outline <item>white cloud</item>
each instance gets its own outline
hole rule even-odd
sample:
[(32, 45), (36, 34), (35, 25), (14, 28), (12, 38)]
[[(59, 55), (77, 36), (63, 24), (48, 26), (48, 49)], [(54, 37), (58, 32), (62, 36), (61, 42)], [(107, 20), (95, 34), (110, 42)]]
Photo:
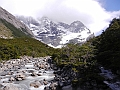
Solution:
[(23, 15), (30, 16), (39, 17), (46, 16), (56, 21), (61, 21), (69, 24), (74, 21), (76, 20), (80, 20), (82, 22), (93, 32), (97, 35), (97, 34), (107, 26), (108, 26), (109, 22), (112, 18), (117, 17), (119, 14), (120, 16), (120, 11), (110, 12), (106, 11), (103, 7), (103, 4), (99, 2), (101, 0), (0, 0), (0, 5), (7, 10), (13, 14)]

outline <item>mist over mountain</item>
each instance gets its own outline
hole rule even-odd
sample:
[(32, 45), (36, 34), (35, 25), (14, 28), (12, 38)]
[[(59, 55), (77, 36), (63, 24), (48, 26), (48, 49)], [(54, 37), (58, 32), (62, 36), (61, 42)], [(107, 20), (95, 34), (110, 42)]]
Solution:
[(50, 46), (57, 48), (59, 48), (68, 43), (77, 43), (81, 44), (83, 43), (90, 38), (91, 38), (95, 35), (80, 21), (75, 21), (70, 24), (68, 24), (61, 22), (57, 22), (53, 21), (47, 17), (38, 18), (36, 19), (32, 17), (18, 16), (14, 16), (7, 11), (1, 7), (0, 8), (0, 26), (1, 31), (0, 36), (2, 38), (7, 38), (20, 37), (27, 36), (34, 37), (38, 40)]
[(68, 43), (78, 43), (80, 44), (85, 42), (88, 38), (92, 38), (94, 35), (83, 23), (79, 21), (75, 21), (70, 24), (71, 25), (61, 22), (55, 22), (48, 18), (49, 17), (44, 17), (36, 19), (32, 18), (34, 17), (17, 16), (16, 17), (22, 22), (32, 31), (36, 38), (37, 39), (41, 41), (50, 46), (55, 47), (60, 47)]

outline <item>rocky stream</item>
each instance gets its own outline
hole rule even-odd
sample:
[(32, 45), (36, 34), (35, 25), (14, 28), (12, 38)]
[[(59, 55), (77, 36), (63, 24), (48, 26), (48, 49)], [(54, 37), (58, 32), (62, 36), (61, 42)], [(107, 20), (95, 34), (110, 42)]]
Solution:
[[(52, 63), (51, 64), (52, 60), (50, 56), (45, 57), (31, 58), (33, 57), (24, 56), (20, 58), (22, 59), (13, 59), (0, 63), (0, 90), (82, 90), (84, 89), (76, 88), (72, 88), (71, 83), (72, 79), (73, 81), (77, 75), (77, 73), (74, 73), (70, 67), (63, 67), (62, 69), (58, 68), (53, 64)], [(120, 82), (112, 72), (108, 70), (106, 70), (102, 67), (100, 67), (101, 73), (99, 74), (105, 78), (105, 79), (104, 83), (112, 90), (120, 90)]]
[(55, 77), (53, 73), (54, 72), (49, 63), (47, 62), (52, 59), (49, 56), (47, 57), (34, 58), (25, 56), (20, 59), (14, 59), (4, 62), (0, 64), (0, 90), (55, 90), (56, 88), (57, 83), (56, 82), (52, 82), (52, 81), (54, 78)]

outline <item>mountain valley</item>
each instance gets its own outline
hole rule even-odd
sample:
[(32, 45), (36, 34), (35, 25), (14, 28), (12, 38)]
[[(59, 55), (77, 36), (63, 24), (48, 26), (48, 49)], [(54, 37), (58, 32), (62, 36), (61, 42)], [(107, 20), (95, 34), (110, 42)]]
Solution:
[(120, 18), (115, 18), (110, 22), (109, 27), (105, 30), (98, 36), (94, 36), (94, 33), (90, 30), (80, 21), (75, 21), (70, 24), (68, 24), (61, 22), (57, 22), (50, 20), (47, 16), (39, 19), (34, 19), (33, 17), (17, 16), (16, 17), (1, 7), (0, 8), (0, 68), (0, 90), (58, 90), (120, 90)]

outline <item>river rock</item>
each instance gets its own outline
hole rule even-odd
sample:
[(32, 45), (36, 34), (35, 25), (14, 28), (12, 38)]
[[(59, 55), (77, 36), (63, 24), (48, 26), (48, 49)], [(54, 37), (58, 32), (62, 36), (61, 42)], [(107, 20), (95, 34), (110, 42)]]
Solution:
[(24, 79), (20, 78), (16, 78), (17, 81), (22, 81)]
[(30, 75), (32, 76), (36, 76), (38, 75), (34, 72)]
[(8, 81), (3, 81), (3, 83), (8, 83)]
[(0, 84), (0, 88), (4, 87), (2, 86), (4, 85)]
[(45, 69), (45, 68), (44, 64), (41, 64), (40, 67), (41, 69)]
[(14, 77), (10, 77), (9, 80), (10, 81), (15, 81), (15, 78)]
[(1, 76), (6, 76), (6, 72), (4, 72), (6, 71), (2, 72)]
[(43, 76), (39, 73), (36, 75), (41, 76)]
[(22, 73), (26, 73), (25, 69), (24, 71), (23, 69)]
[(23, 73), (19, 73), (15, 76), (16, 80), (20, 81), (25, 79), (25, 75), (21, 74)]
[(19, 90), (15, 85), (14, 87), (11, 83), (10, 85), (6, 86), (2, 89), (0, 90)]
[(30, 83), (30, 86), (37, 88), (39, 88), (40, 85), (41, 87), (41, 83), (39, 81), (35, 81), (35, 82)]
[(47, 86), (43, 89), (46, 90), (52, 90), (48, 87), (50, 86)]
[(7, 75), (12, 75), (14, 73), (12, 72), (8, 72)]
[(44, 85), (47, 85), (48, 83), (49, 82), (44, 79), (43, 81)]
[(57, 84), (58, 86), (57, 82), (52, 82), (54, 83), (51, 83), (49, 87), (50, 89), (51, 90), (56, 90)]

